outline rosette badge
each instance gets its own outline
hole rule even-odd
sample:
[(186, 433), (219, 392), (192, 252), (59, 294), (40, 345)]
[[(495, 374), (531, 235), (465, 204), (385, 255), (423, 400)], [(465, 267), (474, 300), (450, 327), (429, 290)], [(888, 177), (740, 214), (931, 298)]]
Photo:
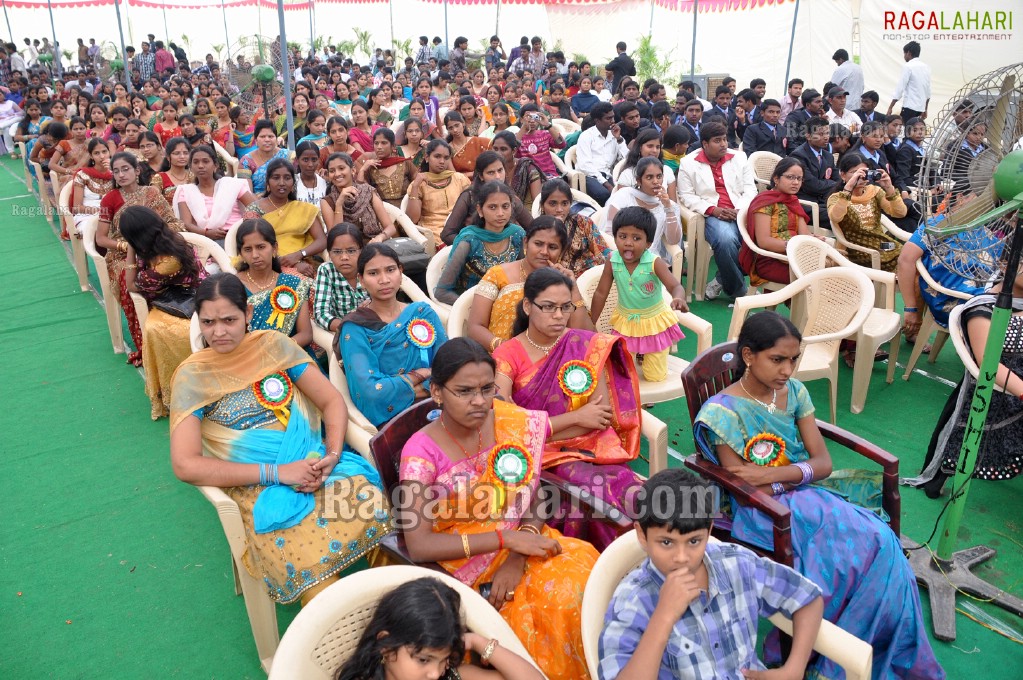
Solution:
[(420, 349), (420, 356), (425, 365), (429, 365), (429, 358), (427, 350), (435, 344), (436, 340), (436, 331), (433, 325), (425, 319), (418, 318), (410, 322), (407, 328), (407, 336), (410, 342)]
[(269, 299), (272, 311), (268, 318), (268, 323), (278, 328), (283, 328), (287, 315), (293, 313), (298, 308), (299, 302), (299, 297), (297, 292), (289, 286), (285, 285), (280, 285), (273, 289)]
[(571, 400), (571, 410), (576, 410), (586, 404), (589, 398), (596, 388), (597, 382), (596, 370), (587, 362), (579, 360), (570, 360), (561, 367), (558, 373), (558, 381), (563, 391)]
[(779, 466), (791, 464), (786, 454), (786, 446), (784, 440), (773, 434), (764, 432), (752, 437), (747, 443), (744, 449), (744, 455), (747, 460), (757, 465), (764, 466)]
[(290, 416), (290, 406), (294, 396), (294, 385), (286, 373), (278, 372), (267, 376), (253, 385), (253, 389), (257, 402), (262, 406), (272, 411), (281, 423), (286, 427)]
[(506, 505), (508, 493), (518, 487), (529, 483), (536, 472), (532, 455), (524, 448), (516, 444), (509, 443), (495, 447), (489, 457), (484, 481), (492, 485), (494, 490), (492, 497), (492, 512), (497, 513)]

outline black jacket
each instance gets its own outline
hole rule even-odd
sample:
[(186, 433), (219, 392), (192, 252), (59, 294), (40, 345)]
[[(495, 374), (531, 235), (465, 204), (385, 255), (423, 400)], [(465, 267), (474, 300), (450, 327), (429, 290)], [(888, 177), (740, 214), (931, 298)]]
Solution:
[(636, 69), (632, 58), (623, 52), (619, 54), (607, 64), (606, 70), (611, 71), (613, 75), (613, 86), (616, 90), (622, 79), (626, 76), (636, 76)]
[(857, 109), (853, 111), (859, 118), (863, 122), (867, 122), (870, 120), (881, 122), (884, 122), (884, 116), (876, 109), (871, 112), (872, 118), (868, 118), (867, 113), (861, 109)]
[(894, 183), (901, 191), (917, 186), (918, 177), (924, 156), (907, 143), (903, 142), (899, 146), (895, 156), (895, 174), (893, 178)]
[(808, 142), (804, 142), (792, 151), (791, 156), (800, 160), (804, 167), (804, 180), (798, 193), (799, 199), (817, 203), (821, 208), (821, 221), (827, 224), (826, 209), (827, 199), (839, 182), (839, 174), (834, 162), (833, 154), (825, 148), (821, 154), (821, 161), (819, 165), (816, 156)]
[(776, 125), (774, 132), (763, 120), (754, 124), (747, 126), (742, 140), (743, 152), (748, 156), (757, 151), (767, 151), (783, 157), (786, 155), (784, 139), (784, 131), (780, 125)]
[(790, 113), (786, 118), (783, 125), (787, 142), (786, 149), (790, 155), (805, 142), (806, 130), (806, 122), (813, 116), (804, 109), (799, 109)]

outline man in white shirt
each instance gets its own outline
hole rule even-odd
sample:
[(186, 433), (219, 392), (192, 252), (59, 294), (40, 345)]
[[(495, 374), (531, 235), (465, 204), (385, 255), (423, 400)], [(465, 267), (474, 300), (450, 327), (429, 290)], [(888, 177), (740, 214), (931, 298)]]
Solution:
[(827, 98), (830, 106), (826, 116), (830, 123), (840, 123), (852, 132), (856, 132), (861, 125), (861, 121), (858, 115), (852, 111), (846, 108), (847, 99), (849, 92), (837, 86), (831, 88), (827, 94)]
[(611, 175), (614, 165), (627, 155), (628, 150), (619, 128), (615, 123), (615, 114), (611, 103), (599, 102), (591, 108), (590, 115), (595, 124), (581, 133), (576, 144), (576, 169), (586, 174), (586, 193), (602, 206), (606, 203), (614, 187)]
[(837, 66), (830, 79), (832, 83), (846, 91), (852, 102), (859, 102), (864, 89), (864, 77), (862, 67), (850, 60), (848, 53), (845, 49), (839, 49), (833, 55), (832, 59), (836, 62)]
[(701, 149), (684, 157), (680, 163), (677, 181), (677, 193), (686, 208), (704, 216), (706, 240), (712, 249), (719, 273), (706, 287), (705, 298), (711, 300), (723, 293), (732, 298), (744, 296), (747, 290), (745, 275), (739, 265), (738, 256), (741, 239), (737, 222), (738, 213), (749, 205), (757, 193), (752, 169), (744, 153), (728, 149), (726, 126), (717, 119), (701, 124), (700, 140)]
[(896, 102), (902, 98), (903, 106), (900, 114), (904, 121), (914, 117), (926, 119), (931, 93), (931, 69), (919, 59), (921, 49), (920, 44), (915, 41), (911, 41), (904, 46), (904, 59), (907, 63), (904, 67), (891, 102), (887, 111), (887, 115), (891, 115)]

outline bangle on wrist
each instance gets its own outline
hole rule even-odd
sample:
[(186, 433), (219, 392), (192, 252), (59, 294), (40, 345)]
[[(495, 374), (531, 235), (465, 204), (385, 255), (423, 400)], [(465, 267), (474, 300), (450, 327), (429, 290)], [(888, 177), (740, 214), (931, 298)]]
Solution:
[(489, 661), (492, 656), (498, 645), (498, 639), (491, 639), (486, 646), (484, 650), (480, 656), (480, 660), (485, 663), (489, 663)]
[(522, 524), (517, 531), (523, 531), (533, 533), (538, 536), (542, 534), (539, 529), (535, 526), (526, 524)]
[(779, 482), (775, 482), (771, 484), (772, 494), (776, 496), (784, 493), (785, 491), (783, 484)]
[(504, 550), (505, 546), (504, 540), (501, 531), (497, 530), (495, 532), (497, 536), (499, 544), (499, 550)]
[(468, 534), (462, 534), (461, 538), (464, 554), (466, 559), (470, 558), (472, 555), (468, 539)]
[(904, 312), (911, 313), (916, 313), (918, 312), (918, 308), (916, 307), (904, 307)]

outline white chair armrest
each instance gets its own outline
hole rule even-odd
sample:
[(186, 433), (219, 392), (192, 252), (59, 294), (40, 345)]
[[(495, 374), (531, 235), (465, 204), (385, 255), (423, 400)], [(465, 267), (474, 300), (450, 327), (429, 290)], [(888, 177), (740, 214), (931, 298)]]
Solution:
[(667, 424), (652, 415), (648, 411), (644, 410), (641, 415), (641, 435), (648, 440), (649, 474), (651, 475), (668, 467), (667, 442)]
[(970, 295), (965, 293), (947, 288), (937, 283), (929, 273), (921, 260), (916, 260), (916, 266), (917, 272), (928, 285), (940, 293), (964, 300), (970, 299)]
[(565, 163), (557, 153), (550, 151), (550, 153), (553, 162), (559, 173), (563, 175), (568, 173), (569, 170)]
[(726, 341), (733, 341), (737, 339), (740, 330), (748, 314), (754, 309), (772, 307), (782, 304), (790, 299), (790, 292), (784, 288), (780, 290), (756, 295), (747, 295), (735, 299), (733, 312)]
[[(813, 645), (813, 649), (842, 667), (848, 673), (855, 671), (857, 678), (870, 678), (873, 649), (869, 644), (827, 620), (823, 620)], [(793, 628), (791, 620), (778, 613), (769, 617), (770, 623), (791, 636)]]
[(240, 559), (246, 548), (246, 540), (244, 526), (237, 503), (226, 494), (222, 488), (211, 486), (196, 486), (202, 495), (215, 507), (226, 536), (234, 558)]
[(882, 214), (880, 218), (880, 223), (883, 229), (900, 241), (900, 242), (905, 243), (912, 237), (912, 233), (906, 231), (900, 228), (886, 215)]
[(811, 220), (809, 226), (812, 232), (816, 234), (820, 228), (819, 205), (814, 202), (802, 200), (798, 200), (810, 216)]
[(683, 282), (683, 273), (686, 258), (685, 253), (680, 246), (673, 244), (666, 244), (666, 248), (670, 259), (670, 266), (674, 277)]
[(239, 160), (228, 153), (220, 144), (215, 141), (213, 141), (214, 148), (221, 160), (223, 160), (227, 167), (229, 176), (233, 177), (237, 176), (237, 172), (239, 165)]
[(709, 349), (713, 344), (712, 332), (713, 328), (711, 323), (691, 312), (680, 312), (676, 311), (675, 314), (678, 321), (679, 325), (694, 332), (697, 338), (697, 355)]

